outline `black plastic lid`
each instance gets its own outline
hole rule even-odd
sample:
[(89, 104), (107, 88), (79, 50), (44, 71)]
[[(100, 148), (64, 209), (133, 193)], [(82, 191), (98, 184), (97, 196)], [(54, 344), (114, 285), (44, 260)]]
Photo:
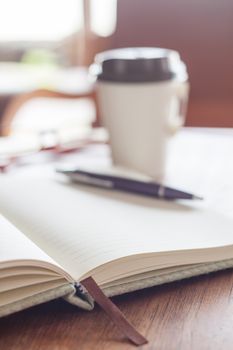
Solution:
[(135, 48), (128, 48), (116, 49), (100, 53), (95, 56), (95, 60), (90, 69), (90, 73), (96, 77), (99, 81), (122, 82), (153, 82), (171, 80), (176, 80), (185, 81), (188, 77), (185, 64), (181, 60), (178, 52), (173, 50), (150, 47), (137, 47)]

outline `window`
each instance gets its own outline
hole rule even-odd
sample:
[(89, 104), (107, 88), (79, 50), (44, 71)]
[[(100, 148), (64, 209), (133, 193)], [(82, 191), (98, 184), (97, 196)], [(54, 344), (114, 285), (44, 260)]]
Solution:
[[(21, 41), (58, 41), (81, 29), (83, 26), (84, 17), (83, 10), (83, 2), (88, 0), (9, 0), (0, 2), (0, 42)], [(111, 35), (114, 31), (116, 26), (116, 18), (117, 0), (90, 0), (90, 19), (91, 31), (96, 34), (103, 37)]]
[(78, 30), (82, 28), (83, 24), (83, 0), (6, 0), (0, 2), (0, 42), (21, 41), (58, 41)]

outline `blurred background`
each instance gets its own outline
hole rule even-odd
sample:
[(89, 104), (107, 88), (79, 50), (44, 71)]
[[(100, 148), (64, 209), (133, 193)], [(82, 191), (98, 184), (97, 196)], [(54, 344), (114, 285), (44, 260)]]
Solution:
[(88, 67), (92, 62), (95, 54), (106, 49), (130, 46), (154, 46), (171, 48), (179, 51), (183, 60), (187, 64), (191, 86), (191, 92), (186, 125), (193, 126), (208, 126), (233, 127), (233, 0), (142, 0), (9, 0), (0, 2), (0, 134), (4, 136), (19, 132), (44, 132), (44, 130), (64, 129), (80, 129), (80, 125), (87, 126), (99, 123), (92, 83), (88, 79)]

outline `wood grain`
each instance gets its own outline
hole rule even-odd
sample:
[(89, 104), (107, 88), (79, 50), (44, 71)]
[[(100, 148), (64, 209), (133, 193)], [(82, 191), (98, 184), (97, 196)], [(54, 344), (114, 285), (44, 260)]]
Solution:
[[(149, 344), (142, 347), (146, 350), (153, 349), (171, 350), (176, 349), (182, 350), (233, 349), (233, 334), (232, 330), (233, 324), (233, 271), (230, 270), (161, 286), (114, 298), (114, 302), (119, 306), (126, 316), (149, 340)], [(9, 350), (80, 350), (84, 349), (109, 350), (133, 349), (134, 347), (125, 341), (122, 336), (101, 310), (97, 306), (93, 312), (86, 312), (68, 304), (62, 300), (58, 300), (0, 319), (0, 349)]]

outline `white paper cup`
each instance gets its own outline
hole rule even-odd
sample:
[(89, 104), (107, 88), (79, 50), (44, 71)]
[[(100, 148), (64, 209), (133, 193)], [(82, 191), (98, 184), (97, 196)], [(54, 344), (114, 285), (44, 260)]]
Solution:
[(114, 50), (97, 55), (94, 68), (97, 72), (97, 92), (100, 114), (104, 125), (109, 131), (113, 162), (117, 165), (123, 166), (143, 173), (152, 177), (157, 180), (161, 180), (165, 174), (168, 144), (170, 139), (184, 123), (186, 106), (188, 98), (189, 85), (187, 81), (187, 75), (185, 66), (179, 57), (178, 53), (174, 51), (155, 48), (134, 48)]

